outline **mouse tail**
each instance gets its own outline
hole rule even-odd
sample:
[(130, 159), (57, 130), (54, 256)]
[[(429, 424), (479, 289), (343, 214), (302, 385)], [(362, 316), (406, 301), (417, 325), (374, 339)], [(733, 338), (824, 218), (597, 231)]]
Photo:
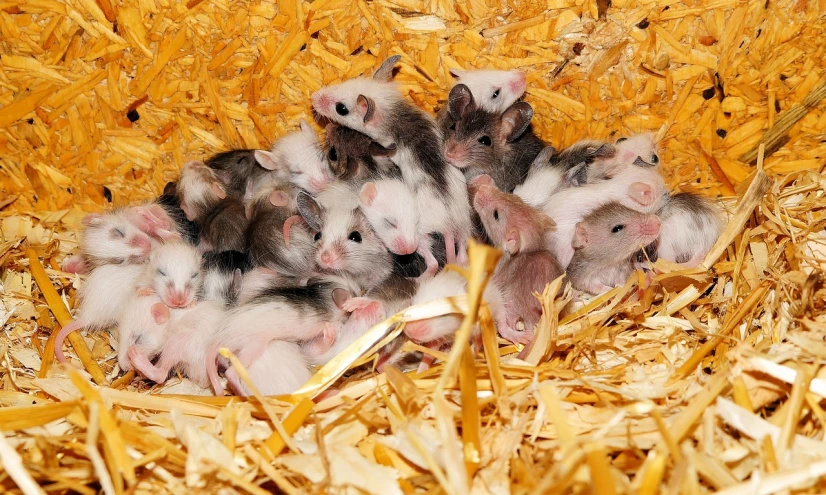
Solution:
[(63, 326), (56, 336), (54, 342), (54, 352), (57, 359), (60, 363), (65, 363), (67, 360), (63, 352), (63, 343), (67, 336), (74, 331), (83, 328), (83, 323), (79, 320), (72, 320), (68, 325)]
[(208, 377), (214, 391), (217, 396), (222, 396), (224, 391), (219, 378), (217, 365), (218, 353), (218, 344), (213, 344), (208, 350), (206, 357), (206, 366)]

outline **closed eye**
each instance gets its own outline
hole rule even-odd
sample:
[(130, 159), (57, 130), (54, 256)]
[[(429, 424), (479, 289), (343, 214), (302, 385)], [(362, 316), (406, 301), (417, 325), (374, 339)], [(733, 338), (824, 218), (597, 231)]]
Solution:
[(167, 273), (161, 269), (157, 269), (157, 274), (163, 277), (166, 277), (167, 275)]
[(385, 225), (389, 228), (393, 228), (393, 229), (397, 228), (397, 222), (394, 221), (388, 218), (385, 218), (384, 221)]
[(196, 279), (198, 275), (198, 273), (196, 272), (191, 275), (191, 279)]
[(625, 226), (621, 224), (618, 224), (613, 227), (611, 231), (613, 233), (618, 233), (623, 230)]
[(123, 238), (125, 237), (125, 233), (122, 229), (118, 228), (113, 228), (111, 232), (111, 236), (114, 238), (118, 239)]

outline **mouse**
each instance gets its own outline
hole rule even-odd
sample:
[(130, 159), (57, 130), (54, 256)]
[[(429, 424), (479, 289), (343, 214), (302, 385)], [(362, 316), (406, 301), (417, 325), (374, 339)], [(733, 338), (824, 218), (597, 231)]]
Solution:
[[(580, 186), (586, 182), (582, 172), (586, 170), (578, 164), (583, 163), (579, 160), (569, 167), (563, 165), (555, 166), (554, 158), (557, 153), (555, 148), (550, 145), (541, 150), (532, 163), (524, 182), (514, 187), (513, 192), (530, 205), (539, 206), (544, 205), (552, 195), (566, 188)], [(560, 163), (566, 163), (567, 159), (562, 159)]]
[(290, 183), (261, 190), (251, 202), (249, 211), (250, 221), (246, 232), (248, 253), (253, 266), (269, 268), (290, 277), (306, 279), (319, 273), (315, 259), (317, 250), (314, 238), (315, 234), (299, 214), (296, 200), (299, 189)]
[(609, 202), (616, 201), (627, 207), (646, 213), (656, 212), (668, 198), (668, 193), (663, 179), (656, 169), (645, 167), (632, 166), (627, 168), (609, 180), (604, 180), (591, 184), (563, 189), (552, 196), (543, 205), (530, 204), (528, 198), (523, 198), (529, 205), (541, 209), (555, 222), (557, 228), (547, 233), (546, 240), (549, 248), (557, 258), (561, 267), (566, 268), (573, 254), (570, 240), (573, 236), (576, 224), (598, 207)]
[(306, 120), (300, 119), (300, 131), (289, 133), (283, 136), (274, 143), (271, 151), (265, 151), (259, 150), (255, 152), (256, 159), (265, 169), (275, 172), (282, 181), (288, 181), (297, 187), (313, 194), (317, 194), (324, 190), (333, 179), (333, 172), (330, 168), (316, 132)]
[(200, 235), (200, 229), (198, 225), (186, 218), (186, 214), (181, 208), (180, 200), (177, 190), (177, 181), (167, 182), (164, 188), (163, 192), (155, 201), (166, 213), (174, 224), (182, 239), (192, 245), (197, 245)]
[(679, 193), (671, 196), (665, 204), (657, 213), (661, 221), (660, 234), (656, 249), (656, 256), (652, 261), (661, 258), (691, 268), (699, 266), (705, 256), (711, 249), (724, 228), (724, 223), (721, 211), (714, 203), (700, 196), (690, 193)]
[(358, 183), (365, 180), (387, 177), (394, 178), (401, 178), (401, 171), (391, 160), (395, 152), (395, 144), (386, 148), (374, 141), (367, 135), (344, 126), (329, 122), (326, 127), (326, 156), (330, 167), (335, 177), (339, 180), (354, 181)]
[[(503, 250), (504, 255), (497, 266), (492, 280), (501, 289), (505, 304), (505, 319), (497, 324), (501, 337), (516, 343), (527, 344), (532, 340), (532, 330), (539, 321), (542, 311), (541, 303), (533, 294), (543, 292), (546, 285), (562, 275), (564, 271), (545, 243), (545, 235), (556, 227), (552, 219), (546, 214), (529, 206), (518, 196), (500, 191), (488, 177), (487, 183), (479, 186), (473, 200), (474, 208), (478, 213), (493, 244)], [(520, 319), (524, 323), (525, 331), (517, 330)]]
[(262, 284), (246, 303), (230, 310), (211, 342), (206, 362), (209, 378), (217, 395), (223, 394), (218, 375), (218, 349), (225, 346), (236, 354), (245, 367), (252, 365), (275, 339), (295, 342), (310, 341), (324, 334), (331, 340), (335, 337), (337, 328), (327, 329), (331, 326), (339, 327), (347, 315), (341, 308), (343, 303), (359, 291), (358, 286), (348, 279), (330, 276), (311, 280), (305, 285), (283, 286), (278, 279), (273, 279), (271, 285)]
[(518, 70), (470, 70), (450, 69), (450, 73), (456, 80), (456, 85), (461, 84), (468, 88), (481, 109), (492, 114), (500, 114), (522, 97), (527, 87), (527, 80), (525, 72)]
[(393, 272), (393, 260), (390, 254), (371, 227), (363, 213), (359, 209), (359, 199), (357, 194), (347, 183), (333, 183), (315, 199), (302, 190), (296, 198), (299, 213), (311, 230), (315, 231), (314, 239), (317, 250), (315, 259), (318, 267), (324, 273), (335, 274), (352, 278), (364, 290), (368, 290), (385, 280)]
[(236, 305), (241, 288), (243, 276), (252, 269), (252, 265), (247, 254), (237, 251), (210, 251), (203, 254), (201, 266), (202, 272), (202, 282), (197, 295), (198, 301), (220, 301), (226, 308)]
[[(165, 383), (173, 369), (177, 369), (194, 383), (203, 388), (210, 387), (205, 365), (209, 344), (223, 318), (225, 312), (224, 304), (220, 301), (198, 301), (191, 308), (178, 309), (168, 318), (161, 345), (147, 353), (143, 335), (136, 345), (130, 345), (127, 352), (127, 357), (131, 366), (143, 376), (159, 384)], [(158, 354), (157, 364), (153, 364), (151, 358), (153, 354)]]
[(415, 193), (420, 216), (425, 213), (429, 231), (438, 231), (444, 235), (448, 260), (455, 258), (461, 263), (467, 263), (466, 242), (472, 231), (465, 179), (461, 172), (448, 164), (445, 159), (442, 140), (434, 119), (403, 97), (392, 80), (394, 67), (402, 57), (395, 55), (386, 59), (374, 74), (372, 79), (363, 77), (324, 87), (312, 94), (312, 102), (315, 114), (324, 120), (334, 122), (365, 134), (385, 148), (396, 146), (392, 160), (401, 170), (403, 180)]
[(57, 360), (63, 364), (67, 361), (63, 352), (63, 342), (71, 332), (84, 328), (92, 330), (101, 330), (114, 325), (119, 321), (125, 307), (135, 298), (138, 282), (145, 268), (145, 264), (105, 264), (92, 270), (78, 292), (79, 305), (76, 318), (62, 328), (56, 335), (54, 348)]
[(659, 168), (660, 160), (654, 134), (649, 132), (636, 134), (631, 136), (617, 139), (613, 147), (615, 151), (612, 155), (596, 157), (590, 165), (589, 170), (589, 182), (603, 178), (609, 178), (619, 173), (626, 167), (633, 165), (644, 167)]
[[(280, 340), (273, 340), (267, 346), (259, 358), (246, 368), (252, 382), (261, 394), (268, 396), (291, 394), (300, 388), (312, 375), (310, 366), (297, 343)], [(230, 367), (225, 373), (228, 384), (235, 394), (239, 396), (249, 396), (253, 394), (238, 375), (234, 368)]]
[(218, 153), (208, 158), (205, 162), (206, 166), (213, 170), (223, 186), (224, 192), (229, 196), (240, 199), (250, 196), (255, 188), (256, 184), (268, 185), (279, 180), (276, 173), (266, 169), (256, 160), (256, 152), (261, 150), (249, 149), (238, 149)]
[(567, 270), (567, 276), (574, 288), (592, 294), (600, 294), (625, 283), (634, 270), (638, 252), (656, 240), (660, 234), (660, 219), (653, 214), (636, 211), (616, 202), (612, 202), (601, 206), (590, 213), (581, 221), (576, 224), (571, 242), (574, 252)]
[(491, 113), (481, 108), (476, 102), (468, 87), (462, 84), (457, 84), (451, 89), (448, 100), (448, 110), (449, 118), (442, 123), (442, 130), (445, 141), (445, 157), (450, 164), (462, 170), (468, 180), (482, 174), (490, 175), (497, 187), (506, 192), (512, 192), (514, 188), (525, 181), (532, 164), (545, 145), (534, 133), (531, 127), (533, 108), (527, 102), (515, 102), (500, 113)]
[(132, 297), (118, 323), (118, 362), (122, 370), (133, 369), (128, 354), (131, 347), (137, 346), (142, 354), (152, 357), (158, 353), (166, 340), (166, 328), (171, 318), (185, 309), (194, 305), (196, 296), (201, 284), (201, 258), (195, 248), (183, 242), (165, 244), (153, 250), (138, 279), (135, 293), (137, 297)]

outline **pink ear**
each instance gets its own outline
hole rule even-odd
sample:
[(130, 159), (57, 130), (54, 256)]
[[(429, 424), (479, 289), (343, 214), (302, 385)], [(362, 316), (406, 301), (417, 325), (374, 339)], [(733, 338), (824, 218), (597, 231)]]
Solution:
[(311, 132), (315, 135), (314, 129), (312, 127), (304, 118), (299, 119), (299, 124), (301, 131), (306, 132)]
[(629, 196), (642, 206), (650, 206), (654, 201), (654, 188), (653, 188), (647, 184), (640, 182), (634, 182), (629, 186), (628, 191)]
[(185, 203), (181, 203), (181, 208), (184, 213), (188, 221), (194, 221), (195, 217), (194, 213), (189, 205)]
[(289, 198), (285, 192), (280, 190), (273, 190), (270, 196), (270, 202), (273, 206), (278, 207), (286, 207), (289, 203)]
[(505, 249), (508, 253), (512, 255), (518, 252), (520, 248), (520, 237), (519, 232), (515, 229), (509, 229), (506, 234), (505, 241)]
[(88, 226), (94, 226), (99, 225), (102, 221), (102, 214), (93, 213), (91, 214), (87, 214), (82, 220), (82, 224)]
[(492, 178), (487, 173), (482, 175), (478, 176), (471, 181), (473, 185), (477, 188), (482, 185), (489, 185), (495, 187)]
[(538, 220), (540, 229), (544, 232), (552, 231), (556, 226), (555, 221), (549, 216), (543, 212), (536, 211), (536, 213)]
[(580, 223), (576, 225), (575, 234), (572, 243), (572, 247), (575, 249), (579, 249), (587, 246), (589, 242), (587, 229)]
[(226, 194), (223, 188), (217, 183), (211, 183), (211, 188), (213, 192), (218, 198), (222, 200), (226, 198)]
[(375, 200), (378, 192), (376, 186), (374, 182), (366, 182), (363, 186), (360, 192), (360, 201), (363, 205), (367, 206), (371, 206)]
[(157, 324), (162, 324), (168, 321), (170, 313), (169, 309), (163, 302), (159, 302), (151, 305), (151, 313), (154, 320)]
[(255, 158), (259, 165), (268, 170), (275, 170), (279, 168), (274, 156), (271, 152), (259, 150), (256, 150), (254, 154)]
[(337, 308), (343, 311), (343, 306), (345, 302), (351, 298), (350, 293), (346, 290), (342, 288), (337, 288), (333, 290), (332, 295), (333, 300)]

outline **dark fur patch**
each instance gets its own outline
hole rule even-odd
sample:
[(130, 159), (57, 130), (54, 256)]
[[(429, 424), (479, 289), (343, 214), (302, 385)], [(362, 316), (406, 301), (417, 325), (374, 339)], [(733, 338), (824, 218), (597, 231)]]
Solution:
[(223, 200), (204, 217), (201, 223), (201, 239), (205, 240), (214, 251), (244, 251), (247, 245), (246, 234), (248, 221), (245, 215), (245, 208), (242, 202), (236, 199), (229, 197)]
[(219, 153), (206, 160), (205, 164), (216, 172), (219, 179), (225, 185), (227, 195), (241, 197), (245, 194), (247, 181), (253, 181), (270, 172), (258, 164), (255, 158), (255, 150), (249, 149), (239, 149)]
[(180, 206), (180, 202), (177, 196), (177, 186), (175, 182), (168, 182), (165, 187), (163, 194), (156, 199), (156, 203), (159, 204), (176, 224), (184, 240), (193, 246), (196, 245), (200, 236), (200, 229), (197, 224), (188, 220)]
[(250, 302), (250, 304), (264, 304), (279, 301), (297, 306), (305, 311), (309, 311), (319, 314), (327, 313), (332, 303), (332, 291), (338, 286), (330, 282), (316, 281), (311, 281), (305, 286), (296, 286), (288, 287), (274, 286), (261, 290)]
[(398, 147), (404, 146), (410, 150), (418, 164), (426, 175), (432, 178), (433, 185), (442, 195), (446, 195), (448, 191), (446, 176), (447, 167), (451, 166), (446, 162), (436, 128), (424, 112), (411, 104), (403, 100), (396, 103), (390, 111), (390, 121), (388, 127), (392, 130)]

